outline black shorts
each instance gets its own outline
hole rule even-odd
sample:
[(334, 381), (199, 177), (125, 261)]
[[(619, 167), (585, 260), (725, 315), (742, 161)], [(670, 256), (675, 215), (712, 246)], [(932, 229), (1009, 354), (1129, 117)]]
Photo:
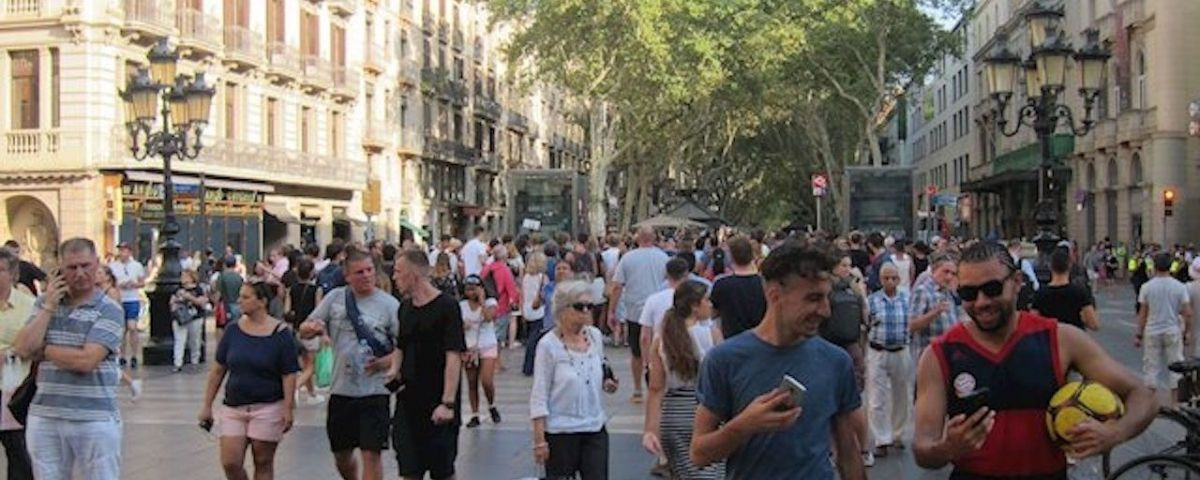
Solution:
[(400, 477), (410, 477), (423, 478), (426, 471), (433, 480), (448, 478), (455, 474), (454, 464), (456, 459), (460, 420), (456, 418), (447, 424), (436, 425), (431, 422), (432, 409), (424, 408), (415, 408), (410, 411), (406, 410), (403, 403), (398, 396), (395, 412), (392, 421), (392, 434)]
[(333, 452), (351, 451), (356, 448), (367, 451), (381, 451), (388, 449), (389, 423), (389, 395), (375, 395), (363, 397), (351, 397), (336, 395), (330, 395), (326, 425), (328, 439)]
[(643, 326), (635, 321), (631, 321), (626, 323), (626, 340), (631, 350), (633, 356), (640, 357), (642, 356), (642, 352), (640, 342), (640, 334)]

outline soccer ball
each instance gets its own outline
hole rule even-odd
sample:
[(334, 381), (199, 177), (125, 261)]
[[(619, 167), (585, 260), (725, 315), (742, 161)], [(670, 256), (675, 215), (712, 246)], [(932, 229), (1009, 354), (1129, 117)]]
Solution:
[(1046, 412), (1047, 427), (1052, 440), (1061, 445), (1068, 443), (1067, 433), (1078, 424), (1090, 418), (1100, 422), (1114, 421), (1125, 413), (1125, 407), (1121, 399), (1105, 386), (1095, 382), (1086, 380), (1070, 382), (1060, 388), (1052, 397)]

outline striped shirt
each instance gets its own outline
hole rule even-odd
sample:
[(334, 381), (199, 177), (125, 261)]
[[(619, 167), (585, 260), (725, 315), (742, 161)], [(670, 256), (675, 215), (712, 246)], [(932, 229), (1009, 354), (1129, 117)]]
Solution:
[[(114, 421), (120, 418), (117, 397), (120, 373), (116, 355), (124, 332), (124, 313), (121, 306), (97, 289), (91, 299), (74, 307), (60, 305), (51, 317), (45, 336), (46, 345), (80, 348), (89, 343), (98, 344), (108, 349), (108, 354), (93, 371), (81, 374), (60, 368), (50, 361), (40, 363), (37, 384), (37, 391), (30, 408), (29, 415), (72, 421)], [(33, 312), (40, 311), (44, 299), (38, 298)]]
[(927, 328), (912, 333), (912, 342), (918, 353), (923, 351), (934, 339), (940, 336), (958, 323), (959, 309), (951, 292), (940, 288), (935, 282), (924, 282), (921, 287), (915, 289), (912, 294), (910, 309), (910, 319), (915, 319), (936, 307), (939, 303), (945, 302), (949, 304), (950, 308), (933, 320)]
[(908, 293), (903, 291), (897, 291), (893, 297), (887, 296), (883, 289), (871, 294), (868, 298), (869, 324), (869, 342), (887, 347), (893, 347), (907, 345), (909, 340), (908, 331), (908, 323), (910, 308), (910, 298)]

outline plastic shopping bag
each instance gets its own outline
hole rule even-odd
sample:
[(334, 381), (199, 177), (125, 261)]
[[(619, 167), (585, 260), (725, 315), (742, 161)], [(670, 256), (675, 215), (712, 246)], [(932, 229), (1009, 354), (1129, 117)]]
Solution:
[(332, 350), (330, 346), (324, 345), (318, 352), (315, 359), (315, 382), (318, 387), (324, 388), (330, 385), (332, 377), (334, 360)]

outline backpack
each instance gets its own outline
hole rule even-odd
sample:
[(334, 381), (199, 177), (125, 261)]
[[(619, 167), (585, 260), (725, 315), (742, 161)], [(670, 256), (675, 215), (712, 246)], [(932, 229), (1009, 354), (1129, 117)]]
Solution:
[(1021, 271), (1023, 282), (1021, 287), (1017, 294), (1017, 309), (1023, 311), (1027, 311), (1031, 309), (1034, 301), (1035, 293), (1032, 280), (1027, 273)]
[(485, 298), (497, 299), (497, 287), (495, 282), (493, 270), (489, 269), (482, 277), (483, 287), (485, 291)]
[(318, 273), (316, 280), (317, 285), (321, 288), (323, 294), (327, 294), (334, 289), (346, 285), (343, 273), (342, 266), (330, 263)]
[(866, 285), (869, 292), (874, 292), (883, 288), (880, 280), (880, 271), (883, 264), (893, 261), (890, 253), (881, 253), (870, 263), (867, 274)]
[(827, 340), (838, 345), (845, 345), (859, 341), (861, 336), (861, 327), (863, 319), (863, 304), (862, 300), (847, 283), (839, 282), (830, 293), (830, 306), (831, 316), (820, 326), (820, 335)]

